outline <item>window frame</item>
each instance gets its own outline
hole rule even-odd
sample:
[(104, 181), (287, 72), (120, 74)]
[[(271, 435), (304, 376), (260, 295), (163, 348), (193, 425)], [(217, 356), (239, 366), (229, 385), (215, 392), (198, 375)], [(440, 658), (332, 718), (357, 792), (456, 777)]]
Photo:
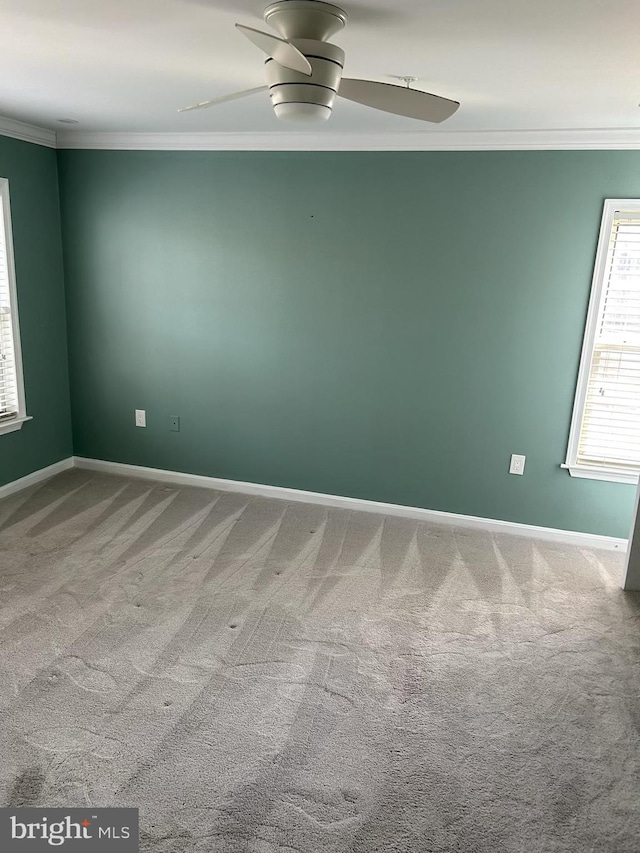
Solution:
[(581, 427), (586, 403), (589, 375), (594, 352), (597, 331), (602, 312), (605, 293), (605, 275), (607, 268), (608, 253), (615, 213), (620, 209), (640, 213), (640, 199), (605, 199), (604, 203), (592, 280), (589, 304), (585, 328), (568, 442), (566, 461), (560, 466), (568, 471), (572, 477), (602, 480), (606, 481), (637, 484), (639, 480), (639, 473), (630, 469), (608, 467), (603, 465), (589, 466), (577, 462)]
[(2, 216), (0, 224), (4, 229), (9, 297), (14, 353), (14, 366), (18, 403), (18, 411), (15, 416), (0, 420), (0, 435), (6, 434), (20, 430), (25, 422), (32, 419), (26, 413), (26, 403), (22, 357), (22, 352), (19, 323), (13, 237), (10, 202), (9, 183), (8, 178), (0, 177), (0, 198), (2, 202)]

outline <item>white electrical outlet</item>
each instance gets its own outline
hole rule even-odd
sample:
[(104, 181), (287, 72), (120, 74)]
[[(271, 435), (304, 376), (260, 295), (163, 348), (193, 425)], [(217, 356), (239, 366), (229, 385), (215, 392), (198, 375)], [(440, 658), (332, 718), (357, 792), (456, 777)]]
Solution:
[(511, 474), (523, 475), (525, 466), (526, 456), (522, 455), (512, 454), (511, 457), (509, 472)]
[(136, 427), (146, 427), (146, 410), (135, 410), (135, 423)]

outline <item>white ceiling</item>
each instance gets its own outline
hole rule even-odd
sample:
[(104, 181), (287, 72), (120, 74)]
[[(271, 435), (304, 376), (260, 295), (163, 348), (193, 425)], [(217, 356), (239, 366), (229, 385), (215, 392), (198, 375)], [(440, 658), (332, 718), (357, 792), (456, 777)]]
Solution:
[[(346, 0), (342, 5), (350, 17), (346, 29), (331, 39), (347, 52), (345, 75), (394, 82), (393, 75), (418, 76), (417, 87), (460, 101), (461, 109), (439, 127), (386, 114), (339, 99), (329, 122), (317, 128), (317, 133), (397, 133), (420, 130), (472, 131), (578, 129), (640, 129), (640, 0)], [(71, 131), (56, 120), (64, 117), (79, 120), (77, 132), (298, 133), (296, 128), (276, 121), (266, 92), (199, 112), (177, 114), (179, 106), (263, 84), (263, 55), (234, 29), (234, 22), (268, 30), (261, 17), (266, 0), (0, 0), (0, 115), (55, 130)]]

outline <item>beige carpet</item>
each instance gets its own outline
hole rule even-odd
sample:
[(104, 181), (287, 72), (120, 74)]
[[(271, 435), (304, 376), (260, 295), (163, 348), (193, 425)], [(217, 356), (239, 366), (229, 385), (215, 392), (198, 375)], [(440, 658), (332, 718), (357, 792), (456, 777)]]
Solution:
[(622, 555), (367, 514), (72, 471), (0, 503), (0, 788), (4, 805), (96, 806), (121, 805), (140, 807), (142, 850), (158, 853), (236, 851), (322, 853), (386, 851), (492, 853), (636, 853), (640, 848), (640, 606), (638, 596), (621, 593)]

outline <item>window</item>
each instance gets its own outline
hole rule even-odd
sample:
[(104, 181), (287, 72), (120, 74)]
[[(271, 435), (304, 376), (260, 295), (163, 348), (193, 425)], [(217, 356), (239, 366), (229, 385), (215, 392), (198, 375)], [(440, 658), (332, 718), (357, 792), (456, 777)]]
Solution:
[(606, 200), (604, 207), (579, 373), (566, 462), (563, 467), (568, 468), (572, 476), (637, 483), (640, 470), (640, 200)]
[(8, 183), (7, 179), (0, 178), (0, 434), (20, 429), (26, 418), (16, 294)]

